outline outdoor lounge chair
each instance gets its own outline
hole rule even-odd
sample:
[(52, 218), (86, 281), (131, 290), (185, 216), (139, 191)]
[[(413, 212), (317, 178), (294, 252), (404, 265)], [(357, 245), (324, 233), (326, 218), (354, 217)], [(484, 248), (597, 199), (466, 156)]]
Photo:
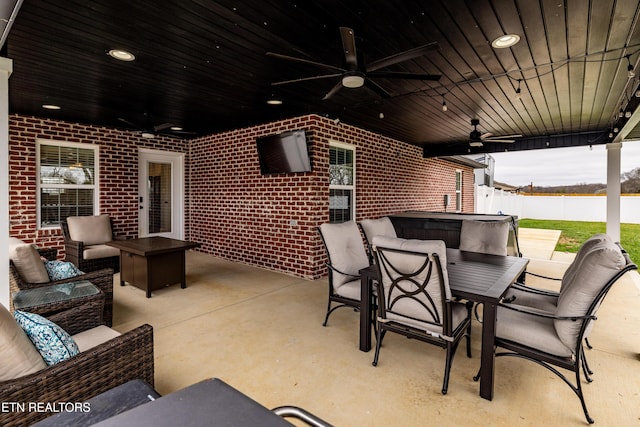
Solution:
[[(503, 303), (498, 307), (496, 337), (495, 342), (496, 356), (515, 356), (532, 361), (546, 368), (561, 378), (579, 398), (587, 421), (593, 423), (586, 406), (580, 375), (581, 367), (585, 369), (583, 340), (589, 333), (596, 318), (596, 313), (606, 295), (615, 282), (627, 272), (638, 268), (630, 259), (627, 253), (616, 244), (608, 240), (604, 240), (592, 245), (584, 254), (569, 276), (565, 278), (554, 310), (550, 311), (511, 303)], [(574, 372), (576, 380), (574, 385), (556, 367)], [(498, 351), (499, 347), (507, 351)]]
[(373, 365), (377, 366), (381, 345), (387, 331), (396, 333), (442, 347), (446, 350), (445, 366), (442, 393), (447, 394), (451, 365), (460, 340), (466, 336), (467, 356), (471, 358), (471, 311), (472, 303), (455, 302), (451, 297), (446, 266), (446, 249), (444, 241), (410, 240), (380, 236), (375, 236), (372, 241), (380, 281), (378, 283), (378, 318), (377, 341)]
[(65, 259), (76, 265), (81, 271), (88, 272), (108, 268), (112, 268), (115, 273), (119, 272), (119, 264), (120, 250), (105, 244), (114, 239), (112, 221), (109, 215), (99, 215), (95, 216), (74, 216), (68, 217), (61, 222), (61, 227), (65, 245)]
[[(360, 300), (361, 286), (360, 270), (370, 265), (358, 227), (355, 222), (349, 221), (344, 223), (334, 224), (326, 223), (321, 225), (318, 230), (326, 250), (328, 261), (328, 275), (329, 291), (327, 311), (323, 325), (327, 325), (330, 314), (338, 308), (347, 306), (359, 310), (361, 306)], [(332, 308), (332, 303), (339, 304)], [(376, 305), (372, 303), (372, 308)]]
[[(101, 324), (101, 316), (93, 316), (94, 324), (85, 323), (87, 329), (73, 336), (81, 352), (63, 361), (47, 366), (33, 344), (6, 308), (0, 304), (0, 351), (3, 362), (1, 370), (3, 378), (0, 382), (0, 402), (10, 402), (13, 406), (7, 411), (0, 412), (0, 425), (5, 427), (30, 425), (50, 415), (51, 411), (33, 409), (28, 405), (67, 402), (80, 404), (90, 398), (121, 384), (134, 379), (142, 379), (153, 387), (154, 381), (153, 331), (151, 325), (143, 325), (128, 332), (120, 334)], [(65, 330), (76, 323), (77, 314), (73, 308), (49, 319)]]
[(358, 225), (364, 236), (367, 247), (367, 253), (371, 264), (373, 264), (374, 260), (371, 243), (374, 237), (377, 236), (397, 237), (395, 229), (389, 217), (383, 217), (376, 219), (366, 219), (359, 222)]
[[(44, 277), (39, 280), (33, 275), (33, 271), (37, 268), (45, 269), (42, 265), (36, 266), (37, 263), (42, 264), (40, 257), (46, 258), (48, 260), (56, 260), (57, 254), (57, 249), (53, 248), (39, 249), (35, 249), (32, 245), (24, 244), (23, 251), (20, 255), (20, 259), (10, 259), (10, 270), (9, 281), (11, 294), (23, 290), (46, 286), (57, 285), (76, 281), (85, 280), (89, 281), (99, 289), (104, 295), (103, 320), (108, 327), (112, 326), (113, 312), (113, 270), (109, 268), (94, 271), (67, 279), (55, 281), (49, 281), (45, 270)], [(10, 245), (22, 246), (20, 240), (12, 238)]]

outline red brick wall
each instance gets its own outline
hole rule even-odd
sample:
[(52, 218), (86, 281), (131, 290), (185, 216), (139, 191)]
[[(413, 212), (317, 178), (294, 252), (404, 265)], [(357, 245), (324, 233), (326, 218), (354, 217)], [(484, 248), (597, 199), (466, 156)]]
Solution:
[[(442, 211), (444, 194), (449, 194), (453, 204), (455, 193), (455, 169), (463, 169), (463, 203), (465, 212), (473, 212), (473, 170), (438, 159), (424, 159), (420, 148), (345, 124), (337, 124), (324, 117), (310, 115), (184, 141), (170, 138), (145, 139), (133, 132), (16, 115), (10, 118), (10, 193), (9, 197), (10, 235), (46, 247), (57, 247), (62, 257), (64, 245), (58, 229), (38, 230), (36, 222), (35, 141), (39, 138), (100, 145), (100, 212), (113, 216), (115, 233), (126, 238), (136, 237), (138, 232), (138, 147), (187, 153), (185, 161), (185, 237), (202, 243), (201, 251), (231, 260), (307, 278), (316, 278), (326, 274), (324, 250), (315, 227), (328, 220), (328, 159), (329, 139), (356, 146), (356, 219), (370, 218), (411, 209)], [(305, 129), (311, 146), (313, 173), (261, 176), (255, 141), (256, 137), (293, 129)]]
[[(356, 219), (370, 218), (411, 209), (443, 211), (444, 193), (455, 196), (455, 169), (463, 169), (465, 211), (473, 212), (473, 174), (471, 168), (463, 168), (442, 160), (422, 158), (422, 149), (345, 124), (336, 124), (331, 120), (315, 115), (301, 117), (199, 138), (191, 142), (191, 191), (190, 232), (202, 245), (201, 250), (223, 258), (310, 278), (317, 278), (326, 273), (324, 249), (316, 229), (322, 222), (327, 222), (329, 213), (328, 166), (329, 140), (355, 145), (356, 149)], [(261, 176), (255, 141), (257, 137), (294, 129), (305, 129), (312, 149), (313, 173)]]
[(10, 115), (9, 120), (9, 205), (10, 235), (41, 246), (58, 248), (60, 257), (64, 252), (63, 240), (59, 228), (37, 230), (36, 207), (36, 139), (42, 139), (99, 145), (99, 155), (100, 213), (107, 213), (113, 218), (115, 234), (129, 239), (138, 235), (138, 147), (187, 153), (187, 141), (162, 137), (151, 139), (142, 138), (138, 133), (108, 128), (16, 115)]

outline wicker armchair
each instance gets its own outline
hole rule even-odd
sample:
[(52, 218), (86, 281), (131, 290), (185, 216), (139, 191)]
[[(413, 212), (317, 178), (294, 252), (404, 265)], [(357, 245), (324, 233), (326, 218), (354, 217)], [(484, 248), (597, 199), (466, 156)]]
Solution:
[[(10, 290), (12, 294), (17, 291), (39, 287), (52, 285), (81, 280), (88, 280), (103, 292), (105, 296), (103, 314), (103, 319), (107, 326), (112, 326), (113, 312), (113, 270), (109, 268), (91, 272), (69, 279), (44, 283), (30, 283), (25, 281), (20, 275), (12, 262), (10, 260)], [(50, 260), (55, 260), (57, 255), (57, 249), (38, 249), (40, 255)], [(12, 302), (11, 309), (13, 310)]]
[[(112, 248), (106, 248), (104, 244), (96, 245), (90, 245), (82, 241), (72, 239), (73, 232), (69, 229), (69, 223), (66, 219), (61, 222), (61, 228), (65, 245), (65, 260), (74, 263), (81, 271), (88, 272), (107, 268), (111, 268), (116, 273), (120, 271), (119, 262), (119, 250)], [(85, 258), (86, 251), (91, 248), (96, 249), (96, 246), (100, 246), (99, 252), (110, 251), (114, 253), (107, 256), (101, 253), (100, 257)], [(89, 217), (70, 217), (74, 219), (80, 218), (85, 219), (99, 219), (106, 216), (104, 215)], [(108, 221), (111, 226), (111, 234), (113, 230), (112, 221), (109, 217)]]
[[(0, 402), (12, 402), (18, 409), (21, 404), (27, 409), (0, 413), (0, 426), (23, 426), (30, 425), (51, 415), (49, 412), (28, 411), (29, 403), (82, 402), (105, 391), (134, 379), (142, 379), (153, 387), (154, 377), (153, 328), (149, 325), (145, 324), (66, 360), (29, 375), (15, 379), (0, 382)], [(60, 326), (77, 324), (73, 317), (79, 317), (75, 308), (55, 315), (51, 319)], [(100, 325), (99, 316), (94, 316), (95, 325), (85, 324), (86, 329)]]

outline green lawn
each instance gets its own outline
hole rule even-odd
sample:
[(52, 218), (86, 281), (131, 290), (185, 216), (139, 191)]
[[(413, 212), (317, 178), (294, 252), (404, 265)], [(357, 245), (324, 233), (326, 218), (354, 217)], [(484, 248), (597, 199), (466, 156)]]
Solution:
[[(561, 235), (555, 250), (575, 253), (586, 239), (595, 234), (606, 232), (606, 224), (603, 222), (592, 222), (547, 220), (519, 219), (519, 227), (528, 228), (548, 229), (561, 230)], [(640, 262), (640, 224), (621, 224), (621, 244), (627, 251), (632, 260), (636, 263)]]

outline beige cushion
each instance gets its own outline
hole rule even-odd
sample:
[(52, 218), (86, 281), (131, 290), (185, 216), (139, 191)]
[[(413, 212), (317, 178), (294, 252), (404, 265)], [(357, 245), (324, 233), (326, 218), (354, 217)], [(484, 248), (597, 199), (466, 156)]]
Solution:
[(371, 244), (373, 237), (378, 236), (397, 237), (395, 229), (391, 221), (388, 217), (383, 217), (376, 219), (367, 219), (360, 221), (360, 225), (362, 228), (366, 238), (369, 243)]
[[(535, 349), (541, 350), (547, 353), (563, 357), (570, 357), (575, 346), (575, 341), (571, 346), (567, 346), (558, 336), (555, 331), (553, 319), (536, 316), (514, 311), (503, 307), (498, 307), (497, 313), (496, 330), (496, 336), (500, 338), (516, 342)], [(554, 313), (548, 313), (550, 316)]]
[(118, 256), (120, 255), (120, 249), (112, 247), (105, 244), (100, 245), (93, 245), (85, 248), (83, 252), (83, 258), (86, 260), (97, 259)]
[[(448, 301), (451, 297), (446, 266), (446, 247), (444, 241), (438, 240), (419, 240), (395, 238), (383, 236), (375, 236), (372, 243), (375, 250), (386, 249), (397, 250), (401, 252), (389, 251), (383, 251), (379, 256), (382, 290), (387, 305), (393, 300), (393, 308), (387, 307), (387, 319), (396, 321), (426, 330), (439, 333), (443, 331), (441, 326), (443, 322), (442, 302), (445, 297)], [(426, 255), (431, 258), (432, 254), (437, 254), (441, 263), (444, 281), (444, 289), (445, 295), (441, 295), (440, 276), (435, 268), (431, 269), (426, 268), (418, 273), (419, 269), (424, 265)], [(415, 291), (418, 287), (412, 282), (423, 283), (428, 279), (426, 290), (428, 297), (423, 293), (418, 293), (412, 298), (396, 299), (401, 293), (400, 288), (405, 292)], [(462, 304), (460, 308), (454, 308), (454, 327), (466, 317), (466, 311)], [(417, 273), (411, 281), (402, 279), (398, 281), (399, 288), (392, 289), (392, 283), (400, 277), (399, 271), (405, 274)], [(434, 307), (437, 313), (437, 317), (424, 307)], [(430, 322), (437, 323), (432, 326)]]
[(481, 253), (506, 256), (509, 230), (509, 224), (505, 221), (491, 221), (493, 222), (481, 221), (463, 220), (461, 228), (459, 249), (465, 251), (477, 252)]
[(31, 283), (48, 283), (50, 280), (39, 253), (33, 245), (26, 243), (19, 239), (11, 237), (9, 240), (9, 258), (14, 264), (18, 272), (24, 281)]
[[(558, 299), (556, 315), (561, 317), (582, 316), (587, 315), (589, 307), (606, 284), (626, 265), (626, 261), (619, 247), (611, 241), (602, 241), (593, 246), (584, 256), (576, 268), (576, 274), (571, 278), (571, 282), (566, 284)], [(577, 338), (582, 322), (578, 321), (554, 320), (556, 333), (566, 346), (575, 347)]]
[(69, 234), (72, 240), (82, 242), (86, 245), (92, 245), (103, 244), (112, 240), (112, 233), (109, 215), (103, 214), (104, 215), (92, 216), (73, 216), (66, 219), (69, 231)]
[(601, 242), (606, 241), (613, 243), (613, 239), (609, 236), (605, 234), (596, 234), (585, 241), (581, 246), (576, 254), (573, 262), (569, 266), (562, 277), (561, 290), (565, 288), (568, 283), (572, 283), (575, 275), (584, 256), (594, 247)]
[(534, 292), (529, 292), (513, 287), (509, 289), (509, 290), (505, 298), (509, 299), (515, 296), (515, 300), (509, 305), (516, 305), (535, 308), (550, 313), (555, 313), (557, 309), (558, 296), (554, 295), (550, 295), (538, 294)]
[(97, 327), (81, 332), (72, 336), (73, 340), (75, 341), (81, 353), (82, 352), (108, 341), (121, 335), (120, 333), (106, 326), (102, 325)]
[(331, 270), (333, 287), (337, 294), (339, 288), (344, 284), (354, 280), (354, 276), (359, 277), (359, 270), (369, 266), (369, 260), (366, 254), (362, 238), (356, 223), (352, 221), (349, 221), (344, 223), (334, 224), (325, 223), (320, 226), (320, 230), (329, 255), (330, 262), (333, 267), (346, 274), (337, 273)]
[(9, 311), (0, 303), (0, 361), (0, 381), (3, 381), (20, 377), (37, 372), (48, 367), (24, 331), (17, 323)]

